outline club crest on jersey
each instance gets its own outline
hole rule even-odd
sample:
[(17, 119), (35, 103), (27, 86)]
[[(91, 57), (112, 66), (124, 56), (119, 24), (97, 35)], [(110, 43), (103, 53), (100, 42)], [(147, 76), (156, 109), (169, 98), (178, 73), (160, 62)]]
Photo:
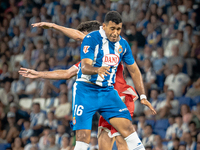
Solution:
[(84, 46), (83, 51), (85, 54), (87, 53), (90, 46)]
[(73, 125), (77, 124), (76, 123), (76, 120), (74, 116), (73, 118)]
[(103, 61), (106, 65), (113, 66), (117, 65), (119, 62), (119, 57), (117, 55), (113, 54), (108, 54), (103, 57)]
[(123, 51), (123, 49), (121, 45), (120, 45), (118, 49), (118, 53), (122, 53)]

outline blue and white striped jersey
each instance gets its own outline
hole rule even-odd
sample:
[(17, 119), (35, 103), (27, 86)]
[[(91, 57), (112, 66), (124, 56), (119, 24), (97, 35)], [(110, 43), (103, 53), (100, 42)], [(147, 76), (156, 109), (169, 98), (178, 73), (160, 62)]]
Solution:
[(93, 64), (91, 64), (95, 67), (110, 66), (110, 75), (104, 76), (105, 79), (102, 79), (98, 74), (92, 75), (88, 75), (82, 74), (81, 67), (79, 67), (79, 70), (77, 76), (77, 81), (82, 81), (91, 82), (102, 87), (113, 86), (111, 85), (115, 83), (115, 79), (117, 68), (122, 59), (126, 64), (131, 65), (135, 62), (133, 56), (132, 57), (132, 52), (129, 45), (127, 41), (120, 36), (120, 40), (117, 42), (112, 42), (107, 39), (106, 35), (104, 30), (100, 26), (100, 30), (92, 32), (85, 37), (82, 43), (81, 50), (81, 60), (85, 58), (88, 58), (93, 60)]

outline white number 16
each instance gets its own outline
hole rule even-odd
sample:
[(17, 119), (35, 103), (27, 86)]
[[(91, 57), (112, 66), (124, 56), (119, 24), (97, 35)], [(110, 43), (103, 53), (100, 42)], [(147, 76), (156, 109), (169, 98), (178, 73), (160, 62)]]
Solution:
[(81, 116), (83, 112), (84, 107), (81, 105), (78, 106), (78, 108), (76, 104), (75, 106), (74, 115), (77, 114), (77, 116)]

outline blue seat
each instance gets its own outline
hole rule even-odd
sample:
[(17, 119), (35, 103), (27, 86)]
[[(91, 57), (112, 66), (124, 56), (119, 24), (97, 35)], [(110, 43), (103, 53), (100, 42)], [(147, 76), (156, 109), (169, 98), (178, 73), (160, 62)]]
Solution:
[(200, 96), (195, 97), (193, 98), (193, 102), (197, 105), (199, 102), (200, 104)]
[(154, 132), (155, 134), (160, 135), (162, 139), (165, 139), (166, 134), (166, 130), (159, 129), (155, 129)]
[(168, 126), (169, 128), (169, 123), (168, 119), (160, 119), (162, 120), (157, 120), (154, 128), (156, 131), (158, 129), (167, 130)]
[(149, 125), (153, 126), (152, 127), (153, 129), (155, 125), (155, 121), (153, 120), (146, 120), (146, 124)]
[(193, 100), (189, 97), (180, 97), (179, 100), (179, 104), (180, 106), (184, 104), (185, 104), (191, 107), (194, 105)]

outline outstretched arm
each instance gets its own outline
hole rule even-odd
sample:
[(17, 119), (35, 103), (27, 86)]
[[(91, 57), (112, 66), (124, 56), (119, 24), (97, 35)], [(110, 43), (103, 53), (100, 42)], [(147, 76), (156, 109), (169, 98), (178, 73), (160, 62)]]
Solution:
[[(142, 76), (138, 67), (136, 63), (135, 63), (131, 65), (126, 65), (128, 70), (129, 70), (129, 72), (131, 76), (137, 91), (138, 91), (139, 95), (143, 95), (144, 94), (145, 96), (145, 91), (143, 81)], [(145, 98), (143, 98), (142, 100), (141, 98), (141, 103), (149, 107), (152, 112), (152, 114), (154, 114), (155, 116), (156, 112), (149, 101)]]
[(24, 68), (20, 68), (19, 73), (20, 74), (25, 77), (30, 78), (37, 78), (52, 79), (69, 79), (77, 74), (78, 68), (77, 68), (74, 66), (72, 66), (72, 67), (66, 70), (62, 70), (48, 71), (40, 72), (30, 69)]
[(85, 36), (86, 35), (81, 32), (75, 29), (65, 27), (57, 25), (53, 23), (43, 22), (38, 23), (32, 24), (32, 27), (41, 27), (45, 29), (47, 29), (52, 28), (57, 30), (61, 32), (67, 36), (68, 37), (77, 41), (82, 41), (84, 38)]

